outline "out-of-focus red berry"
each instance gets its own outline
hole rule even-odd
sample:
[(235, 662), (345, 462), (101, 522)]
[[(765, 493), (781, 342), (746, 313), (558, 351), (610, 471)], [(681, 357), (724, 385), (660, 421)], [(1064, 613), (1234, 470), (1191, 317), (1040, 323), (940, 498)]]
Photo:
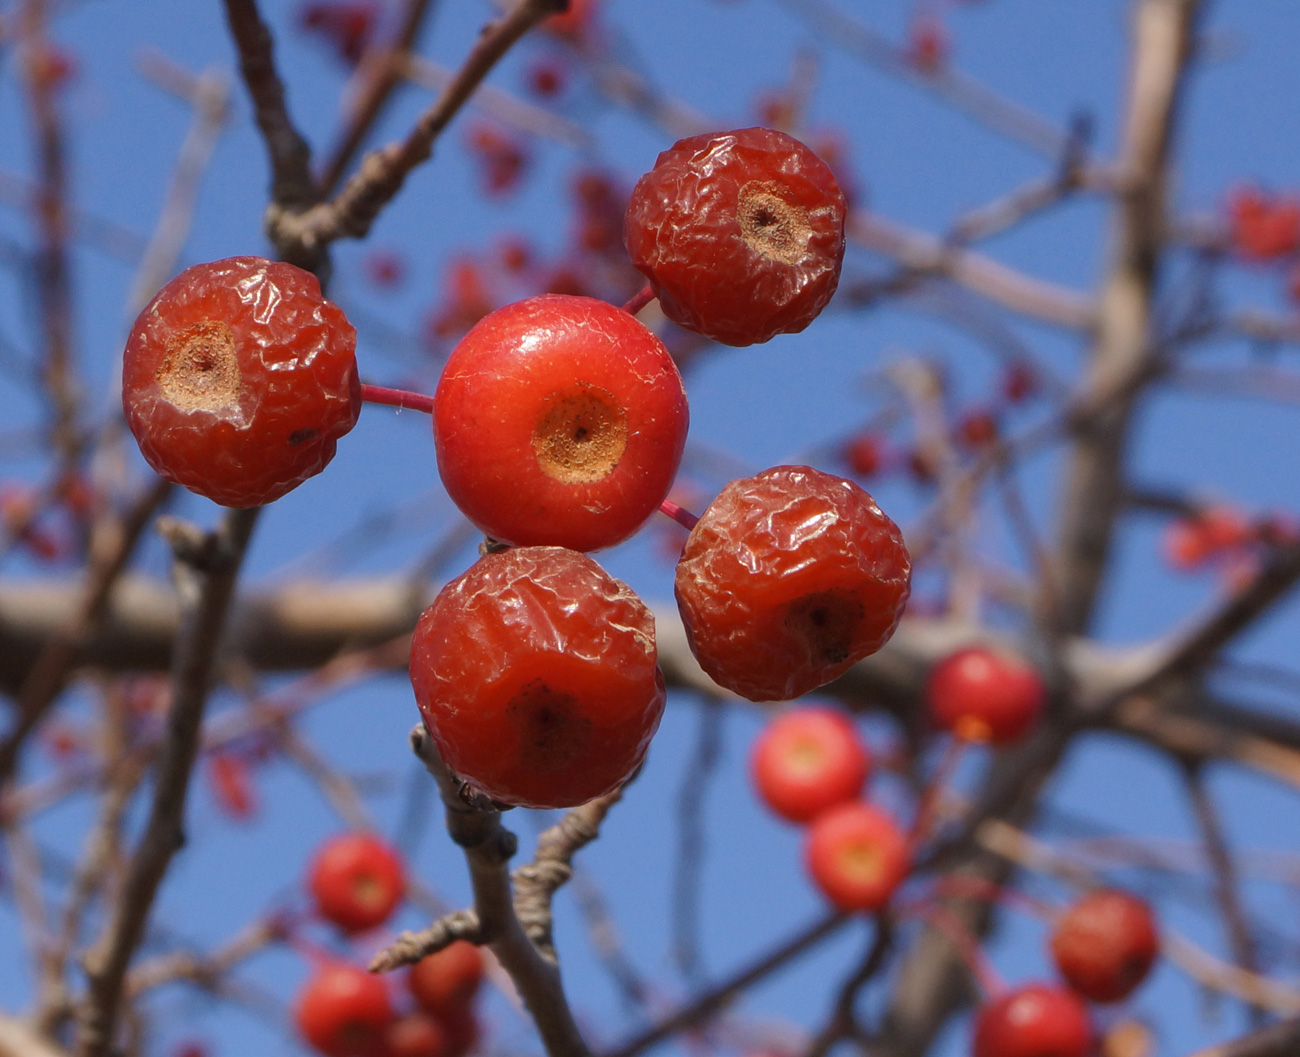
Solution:
[(690, 646), (702, 668), (720, 685), (751, 700), (786, 700), (802, 695), (835, 678), (888, 641), (898, 623), (910, 589), (910, 560), (899, 530), (865, 491), (851, 481), (804, 466), (784, 466), (729, 483), (705, 512), (689, 536), (675, 576), (675, 592)]
[(971, 1057), (1086, 1057), (1091, 1051), (1094, 1035), (1089, 1013), (1083, 1001), (1067, 990), (1040, 983), (1032, 983), (1012, 990), (988, 1002), (976, 1013)]
[(793, 823), (808, 823), (827, 809), (859, 797), (871, 768), (870, 754), (848, 715), (828, 707), (803, 707), (784, 712), (772, 720), (755, 740), (750, 759), (751, 777), (761, 798), (775, 814)]
[(526, 172), (530, 158), (522, 142), (481, 122), (471, 127), (468, 134), (468, 143), (479, 164), (480, 175), (485, 189), (490, 196), (502, 196), (516, 190)]
[(1236, 188), (1230, 193), (1227, 207), (1231, 240), (1235, 250), (1248, 259), (1266, 261), (1294, 253), (1300, 246), (1300, 198), (1269, 195), (1257, 187), (1248, 185)]
[(526, 83), (530, 92), (537, 97), (544, 99), (554, 99), (565, 91), (568, 81), (568, 73), (565, 67), (556, 61), (542, 61), (532, 65), (527, 72)]
[(827, 810), (814, 819), (807, 832), (804, 850), (806, 867), (815, 884), (833, 905), (845, 912), (876, 912), (884, 906), (911, 869), (907, 838), (890, 816), (872, 805), (861, 802), (849, 802)]
[(434, 339), (444, 339), (458, 337), (469, 331), (476, 323), (494, 310), (497, 304), (478, 264), (470, 258), (461, 256), (450, 261), (446, 282), (446, 292), (442, 305), (430, 321), (429, 330)]
[(298, 9), (298, 22), (301, 27), (322, 37), (345, 63), (352, 65), (359, 63), (372, 38), (379, 19), (379, 5), (371, 0), (334, 0), (330, 1), (303, 3)]
[(1031, 364), (1023, 360), (1014, 360), (1007, 365), (1003, 373), (1001, 387), (1003, 396), (1008, 403), (1019, 405), (1038, 393), (1040, 386), (1040, 381), (1037, 373)]
[(1016, 742), (1036, 726), (1045, 705), (1045, 689), (1038, 671), (1017, 656), (975, 645), (952, 653), (933, 667), (925, 688), (931, 718), (938, 728), (950, 730), (963, 739), (1002, 746)]
[(339, 307), (324, 299), (314, 275), (292, 265), (249, 255), (190, 267), (164, 286), (136, 320), (125, 346), (122, 401), (128, 424), (147, 462), (162, 476), (228, 507), (250, 507), (272, 502), (324, 468), (334, 456), (337, 440), (354, 426), (362, 403), (355, 358), (355, 331)]
[(236, 820), (244, 821), (253, 817), (257, 812), (258, 800), (249, 764), (242, 756), (226, 752), (215, 752), (207, 758), (207, 776), (215, 801), (224, 814)]
[(464, 1057), (477, 1047), (482, 1031), (480, 1023), (473, 1009), (468, 1007), (452, 1012), (442, 1018), (440, 1023), (443, 1030), (446, 1047), (445, 1057)]
[(585, 40), (595, 27), (598, 0), (569, 0), (568, 11), (548, 16), (542, 23), (542, 28), (549, 32), (577, 43)]
[(484, 974), (483, 954), (475, 945), (463, 940), (457, 940), (445, 948), (425, 957), (411, 967), (408, 977), (408, 988), (421, 1007), (438, 1017), (449, 1017), (469, 1007), (480, 988)]
[(999, 427), (996, 415), (988, 409), (976, 409), (964, 415), (958, 423), (957, 435), (962, 444), (969, 449), (978, 450), (995, 443), (999, 436)]
[(533, 260), (533, 249), (526, 239), (519, 237), (513, 237), (504, 241), (500, 247), (500, 258), (502, 267), (506, 272), (514, 274), (526, 271), (530, 266)]
[(610, 546), (629, 537), (652, 515), (669, 491), (683, 452), (689, 418), (683, 381), (660, 339), (627, 312), (597, 299), (543, 295), (505, 306), (479, 322), (451, 353), (435, 392), (433, 424), (438, 466), (448, 493), (471, 521), (493, 539), (519, 544), (564, 546), (583, 551)]
[(334, 963), (318, 969), (300, 992), (295, 1005), (295, 1022), (304, 1040), (324, 1057), (386, 1057), (386, 1034), (394, 1015), (384, 978), (348, 964)]
[(1244, 514), (1231, 507), (1222, 505), (1205, 508), (1192, 515), (1175, 519), (1166, 528), (1160, 544), (1166, 561), (1174, 570), (1188, 571), (1202, 567), (1211, 561), (1229, 556), (1254, 542), (1257, 538), (1255, 528)]
[(821, 312), (837, 288), (844, 251), (845, 199), (828, 166), (800, 141), (773, 129), (752, 128), (684, 138), (659, 156), (653, 169), (637, 182), (627, 208), (623, 233), (633, 264), (649, 279), (664, 312), (672, 321), (724, 344), (742, 346), (766, 341), (778, 334), (801, 331)]
[(881, 471), (885, 460), (884, 439), (878, 434), (869, 432), (859, 434), (849, 440), (844, 449), (844, 458), (852, 473), (857, 477), (865, 479), (871, 478)]
[(319, 848), (309, 868), (308, 885), (321, 917), (349, 932), (358, 932), (377, 927), (387, 921), (405, 894), (404, 864), (398, 853), (378, 837), (368, 833), (348, 833), (331, 838)]
[(1160, 942), (1154, 915), (1146, 902), (1128, 893), (1113, 889), (1104, 889), (1087, 894), (1073, 904), (1057, 922), (1050, 941), (1052, 954), (1062, 975), (1073, 990), (1094, 1002), (1117, 1002), (1129, 996), (1146, 978), (1159, 952)]
[(440, 1022), (430, 1014), (418, 1010), (392, 1021), (385, 1034), (386, 1057), (450, 1057), (446, 1033)]
[(911, 20), (906, 51), (907, 61), (920, 72), (930, 74), (938, 72), (948, 64), (951, 51), (951, 43), (945, 24), (935, 15), (923, 15)]
[(412, 642), (410, 677), (426, 727), (448, 767), (493, 799), (522, 806), (570, 807), (617, 788), (638, 768), (662, 715), (666, 689), (657, 665), (653, 617), (637, 595), (583, 554), (557, 547), (518, 547), (487, 555), (443, 589), (419, 620)]
[(405, 258), (398, 250), (377, 248), (366, 254), (362, 261), (363, 273), (371, 284), (381, 289), (392, 289), (398, 287), (405, 281), (407, 274), (407, 263)]

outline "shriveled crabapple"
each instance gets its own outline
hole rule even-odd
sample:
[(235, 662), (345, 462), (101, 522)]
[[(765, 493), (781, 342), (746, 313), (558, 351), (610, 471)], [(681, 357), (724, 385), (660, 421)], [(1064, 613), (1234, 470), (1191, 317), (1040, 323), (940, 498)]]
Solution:
[(910, 871), (910, 855), (906, 836), (890, 816), (871, 804), (855, 801), (841, 804), (818, 815), (807, 830), (804, 848), (805, 862), (812, 880), (832, 904), (844, 912), (875, 912), (883, 907)]
[(910, 591), (910, 559), (899, 530), (865, 491), (851, 481), (804, 466), (779, 466), (728, 484), (701, 517), (688, 538), (676, 570), (675, 591), (690, 647), (705, 672), (721, 686), (753, 701), (792, 699), (823, 685), (884, 645), (897, 626)]
[(765, 804), (780, 817), (796, 823), (807, 823), (826, 810), (859, 796), (871, 769), (870, 753), (850, 718), (840, 710), (824, 706), (807, 706), (789, 710), (775, 717), (758, 736), (751, 751), (750, 768), (754, 785)]
[(523, 545), (557, 545), (585, 551), (609, 546), (628, 538), (652, 515), (669, 491), (683, 452), (688, 425), (687, 401), (680, 374), (663, 344), (642, 324), (620, 308), (587, 297), (542, 294), (501, 308), (477, 323), (451, 353), (434, 394), (433, 427), (438, 466), (448, 494), (474, 524), (493, 539)]
[(246, 255), (191, 267), (170, 281), (140, 314), (127, 340), (123, 364), (123, 405), (127, 422), (147, 462), (160, 475), (229, 507), (250, 507), (272, 502), (321, 470), (334, 458), (337, 440), (354, 426), (362, 403), (355, 359), (355, 331), (339, 307), (324, 299), (315, 276), (292, 265)]
[(319, 1053), (327, 1057), (386, 1057), (386, 1033), (395, 1016), (385, 980), (358, 967), (341, 962), (328, 964), (317, 969), (299, 994), (295, 1006), (295, 1022), (302, 1037)]
[(1041, 983), (1029, 983), (1009, 991), (981, 1006), (975, 1017), (971, 1057), (1086, 1057), (1092, 1050), (1094, 1032), (1086, 1004), (1069, 990)]
[(826, 307), (838, 284), (845, 244), (845, 199), (829, 167), (801, 142), (780, 131), (757, 127), (685, 138), (660, 154), (652, 170), (640, 178), (632, 193), (625, 218), (624, 238), (633, 263), (649, 280), (665, 314), (676, 323), (727, 345), (743, 346), (766, 341), (777, 334), (801, 331)]
[(1085, 895), (1069, 907), (1056, 924), (1050, 942), (1051, 951), (1058, 968), (1070, 987), (1079, 994), (1095, 1002), (1107, 1003), (1120, 1001), (1133, 992), (1147, 976), (1159, 952), (1160, 942), (1154, 915), (1145, 901), (1129, 893), (1114, 889), (1101, 889)]
[(357, 832), (341, 834), (327, 840), (317, 851), (309, 867), (308, 886), (321, 916), (346, 931), (358, 932), (377, 927), (389, 918), (405, 894), (405, 869), (401, 856), (384, 841), (371, 833)]
[(639, 766), (662, 715), (666, 690), (658, 667), (652, 614), (635, 594), (582, 553), (557, 547), (521, 547), (488, 554), (444, 588), (419, 620), (412, 642), (410, 676), (425, 725), (445, 764), (473, 786), (500, 802), (531, 807), (569, 807), (618, 788)]

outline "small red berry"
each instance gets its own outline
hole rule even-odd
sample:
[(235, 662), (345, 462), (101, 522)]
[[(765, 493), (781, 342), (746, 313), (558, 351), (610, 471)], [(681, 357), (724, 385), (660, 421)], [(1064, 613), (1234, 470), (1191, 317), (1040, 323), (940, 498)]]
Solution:
[(258, 803), (257, 795), (248, 761), (239, 755), (227, 752), (216, 752), (208, 758), (207, 777), (218, 806), (227, 815), (234, 819), (243, 821), (251, 818), (256, 814)]
[(1120, 1001), (1133, 992), (1148, 974), (1159, 952), (1160, 943), (1154, 915), (1146, 902), (1124, 891), (1103, 889), (1084, 896), (1071, 906), (1057, 923), (1050, 942), (1052, 954), (1062, 975), (1073, 990), (1087, 999), (1104, 1003)]
[(449, 1057), (446, 1033), (438, 1020), (427, 1013), (417, 1010), (392, 1022), (385, 1033), (385, 1057)]
[(439, 1017), (446, 1017), (468, 1008), (478, 991), (484, 975), (484, 964), (482, 952), (474, 944), (458, 939), (445, 948), (425, 957), (413, 965), (408, 975), (408, 986), (411, 993), (422, 1008)]
[(597, 11), (598, 0), (569, 0), (567, 10), (547, 17), (542, 23), (542, 28), (549, 32), (576, 42), (583, 40), (592, 29)]
[(774, 813), (790, 822), (807, 823), (824, 811), (859, 796), (867, 779), (871, 763), (868, 751), (851, 720), (840, 711), (823, 707), (805, 707), (784, 712), (771, 721), (756, 740), (751, 755), (751, 775), (761, 798)]
[(162, 288), (137, 319), (126, 344), (123, 367), (123, 404), (127, 421), (147, 462), (162, 476), (228, 507), (250, 507), (272, 502), (323, 469), (334, 456), (337, 439), (353, 428), (362, 403), (355, 359), (355, 331), (339, 308), (322, 297), (316, 277), (294, 266), (249, 255), (188, 268)]
[(488, 194), (494, 196), (503, 196), (517, 189), (526, 173), (530, 159), (523, 142), (484, 124), (472, 126), (468, 134), (468, 144), (478, 162), (481, 179)]
[(1086, 1005), (1071, 992), (1045, 984), (1031, 983), (1008, 992), (984, 1005), (976, 1015), (971, 1057), (1087, 1057), (1093, 1042), (1093, 1029)]
[(829, 167), (805, 145), (782, 132), (766, 128), (752, 128), (687, 138), (660, 154), (653, 169), (636, 183), (627, 209), (623, 234), (634, 265), (647, 276), (668, 319), (726, 345), (743, 346), (766, 341), (778, 334), (801, 331), (821, 312), (837, 288), (844, 251), (845, 199)]
[(1038, 392), (1041, 384), (1037, 373), (1031, 364), (1023, 360), (1013, 360), (1005, 369), (1001, 383), (1003, 396), (1009, 403), (1016, 404), (1023, 403)]
[(978, 450), (993, 444), (998, 440), (999, 432), (998, 420), (994, 413), (986, 409), (977, 409), (965, 415), (958, 424), (957, 435), (962, 444), (969, 449)]
[(320, 34), (347, 64), (354, 65), (360, 62), (372, 38), (380, 16), (379, 6), (371, 0), (334, 0), (301, 4), (298, 14), (299, 25), (304, 29)]
[(868, 432), (853, 437), (844, 448), (844, 458), (853, 474), (861, 478), (869, 478), (877, 474), (882, 469), (885, 460), (883, 439), (877, 434)]
[(340, 963), (325, 966), (316, 972), (298, 996), (295, 1011), (295, 1021), (301, 1035), (318, 1052), (328, 1057), (385, 1057), (386, 1032), (394, 1016), (386, 984), (383, 978), (350, 965)]
[(813, 820), (807, 832), (805, 847), (805, 862), (813, 881), (832, 904), (845, 912), (878, 911), (885, 905), (911, 869), (907, 838), (896, 823), (884, 812), (865, 802), (850, 802), (830, 809)]
[(383, 841), (370, 833), (353, 833), (332, 837), (318, 850), (309, 869), (308, 886), (322, 917), (349, 932), (360, 932), (376, 927), (387, 920), (405, 894), (404, 868), (401, 857)]
[(610, 546), (630, 536), (651, 516), (669, 491), (683, 451), (688, 425), (687, 399), (679, 372), (663, 344), (642, 324), (621, 309), (590, 298), (545, 294), (506, 306), (479, 322), (451, 353), (435, 392), (433, 423), (438, 466), (449, 495), (474, 524), (494, 539), (524, 545), (557, 545), (585, 551)]
[(1248, 259), (1265, 261), (1292, 253), (1300, 246), (1300, 200), (1268, 195), (1257, 187), (1245, 186), (1236, 189), (1230, 194), (1228, 208), (1231, 240), (1236, 251)]
[(949, 63), (951, 47), (948, 32), (942, 20), (933, 16), (922, 16), (914, 20), (909, 28), (909, 38), (907, 48), (907, 60), (915, 68), (924, 74), (935, 74)]
[(803, 466), (782, 466), (727, 484), (690, 533), (677, 569), (674, 588), (690, 645), (701, 666), (718, 684), (751, 700), (785, 700), (797, 697), (841, 675), (855, 663), (883, 646), (896, 628), (910, 590), (910, 560), (899, 530), (865, 491), (850, 481)]
[(1036, 726), (1045, 704), (1045, 688), (1037, 670), (1019, 658), (1009, 654), (978, 646), (959, 650), (940, 661), (931, 671), (927, 685), (927, 698), (931, 717), (935, 725), (969, 741), (986, 742), (1001, 746), (1016, 742)]
[(661, 718), (666, 693), (657, 664), (653, 617), (637, 595), (583, 554), (557, 547), (521, 547), (487, 555), (443, 589), (418, 622), (412, 644), (410, 675), (424, 722), (446, 765), (495, 800), (523, 806), (568, 808), (619, 787), (639, 765)]

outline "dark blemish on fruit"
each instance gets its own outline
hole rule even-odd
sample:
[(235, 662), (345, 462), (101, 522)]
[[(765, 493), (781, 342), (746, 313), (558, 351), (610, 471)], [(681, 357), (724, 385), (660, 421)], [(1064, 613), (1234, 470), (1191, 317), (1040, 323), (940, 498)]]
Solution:
[(552, 689), (540, 678), (523, 685), (506, 707), (507, 718), (520, 730), (521, 764), (540, 773), (564, 770), (587, 756), (590, 739), (590, 721), (577, 713), (577, 700), (573, 695)]
[(314, 439), (320, 435), (320, 430), (313, 428), (304, 428), (293, 431), (288, 438), (290, 446), (297, 446)]

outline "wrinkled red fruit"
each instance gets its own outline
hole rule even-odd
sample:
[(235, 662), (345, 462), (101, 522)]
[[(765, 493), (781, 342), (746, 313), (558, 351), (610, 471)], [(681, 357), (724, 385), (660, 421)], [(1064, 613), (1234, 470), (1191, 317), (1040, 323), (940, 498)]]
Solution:
[(1154, 917), (1148, 903), (1128, 893), (1112, 889), (1104, 889), (1085, 895), (1070, 907), (1058, 922), (1051, 938), (1051, 950), (1059, 970), (1071, 988), (1084, 997), (1096, 1002), (1117, 1002), (1131, 994), (1146, 977), (1158, 954), (1160, 942)]
[(386, 1057), (386, 1033), (394, 1015), (384, 978), (350, 965), (338, 963), (322, 967), (313, 975), (298, 997), (295, 1009), (295, 1023), (306, 1042), (325, 1057)]
[(806, 867), (815, 884), (833, 905), (845, 912), (875, 912), (884, 906), (911, 869), (907, 839), (894, 821), (882, 811), (867, 803), (853, 802), (837, 806), (819, 815), (808, 829), (804, 851)]
[(355, 358), (355, 331), (337, 306), (323, 299), (315, 276), (292, 265), (247, 255), (190, 267), (166, 285), (138, 317), (126, 344), (123, 367), (123, 404), (127, 422), (146, 460), (160, 475), (228, 507), (249, 507), (271, 502), (321, 470), (334, 458), (337, 440), (357, 422), (361, 401)]
[(458, 1012), (468, 1009), (481, 984), (484, 972), (483, 955), (475, 945), (463, 940), (457, 940), (445, 948), (425, 957), (413, 965), (408, 976), (408, 988), (420, 1006), (439, 1017), (450, 1017)]
[(309, 869), (308, 886), (321, 917), (349, 932), (358, 932), (377, 927), (389, 918), (405, 894), (404, 867), (400, 856), (383, 841), (370, 833), (350, 833), (334, 837), (324, 843), (317, 852)]
[(409, 672), (424, 722), (447, 766), (495, 800), (522, 806), (568, 808), (618, 787), (639, 765), (661, 718), (666, 693), (657, 664), (653, 617), (634, 592), (582, 554), (558, 547), (525, 547), (489, 554), (444, 588), (420, 618), (413, 639)]
[(750, 700), (788, 700), (825, 684), (886, 643), (897, 625), (910, 591), (910, 559), (899, 530), (865, 491), (850, 481), (806, 467), (782, 466), (728, 484), (705, 512), (687, 540), (676, 572), (675, 591), (690, 646), (702, 668), (720, 685)]
[(1045, 689), (1038, 671), (1017, 656), (979, 646), (959, 650), (943, 659), (932, 670), (926, 687), (931, 719), (940, 728), (950, 730), (963, 739), (1003, 746), (1017, 742), (1037, 725), (1045, 704)]
[(636, 183), (626, 212), (624, 235), (634, 265), (648, 277), (665, 314), (674, 322), (725, 344), (743, 346), (766, 341), (778, 334), (801, 331), (821, 312), (837, 288), (844, 251), (845, 199), (828, 166), (806, 146), (783, 132), (761, 127), (686, 138), (659, 155), (654, 168)]
[(751, 755), (751, 774), (756, 788), (765, 804), (778, 816), (795, 823), (808, 823), (827, 809), (859, 797), (870, 770), (870, 756), (852, 721), (840, 711), (825, 707), (805, 707), (784, 712), (771, 721), (756, 740)]
[(557, 545), (585, 551), (620, 543), (638, 529), (666, 497), (681, 458), (688, 426), (687, 402), (680, 374), (664, 346), (646, 327), (621, 309), (591, 298), (543, 294), (505, 307), (482, 319), (451, 353), (435, 393), (433, 423), (439, 471), (449, 495), (472, 522), (493, 539), (524, 545)]
[(1086, 1005), (1071, 992), (1045, 984), (1031, 983), (1011, 991), (989, 1002), (980, 1009), (975, 1020), (972, 1057), (1087, 1057), (1092, 1047), (1093, 1031)]

